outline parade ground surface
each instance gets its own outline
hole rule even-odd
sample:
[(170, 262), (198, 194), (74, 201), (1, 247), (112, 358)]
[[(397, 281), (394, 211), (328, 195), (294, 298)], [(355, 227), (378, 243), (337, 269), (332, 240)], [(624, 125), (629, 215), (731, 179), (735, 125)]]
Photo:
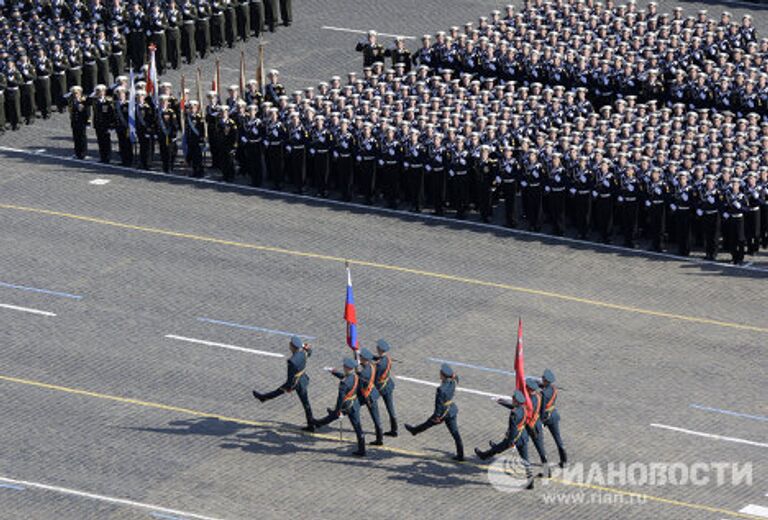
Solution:
[[(0, 366), (0, 517), (4, 519), (173, 519), (338, 518), (351, 515), (373, 518), (593, 518), (681, 519), (768, 518), (768, 489), (768, 258), (762, 252), (747, 269), (455, 222), (205, 182), (195, 182), (70, 160), (71, 140), (65, 115), (2, 137), (0, 185), (0, 326), (3, 348)], [(362, 345), (371, 347), (380, 336), (392, 343), (399, 421), (421, 423), (431, 412), (440, 362), (450, 360), (462, 378), (456, 398), (468, 461), (452, 463), (453, 442), (443, 425), (414, 438), (405, 431), (362, 459), (351, 457), (353, 435), (348, 420), (324, 429), (315, 434), (302, 433), (303, 413), (295, 395), (259, 405), (250, 390), (269, 391), (284, 382), (288, 336), (302, 334), (315, 346), (308, 370), (311, 400), (317, 416), (334, 403), (337, 380), (321, 370), (348, 355), (342, 317), (346, 258), (351, 264)], [(279, 68), (290, 91), (361, 67), (353, 46), (363, 29), (415, 37), (469, 21), (504, 4), (492, 2), (322, 1), (294, 1), (294, 25), (267, 36), (267, 68)], [(518, 316), (523, 318), (526, 369), (530, 376), (552, 368), (563, 388), (557, 401), (572, 472), (537, 481), (535, 491), (504, 492), (471, 450), (503, 438), (509, 414), (490, 397), (510, 394)], [(225, 79), (235, 82), (239, 55), (237, 49), (221, 52)], [(711, 13), (727, 9), (740, 16), (744, 7), (707, 3)], [(675, 473), (654, 469), (652, 463), (677, 464)], [(545, 440), (552, 462), (558, 457), (548, 432)], [(767, 11), (754, 10), (761, 35)], [(651, 472), (675, 477), (649, 484)], [(370, 416), (363, 410), (363, 425), (371, 432)], [(703, 4), (685, 2), (686, 13)], [(255, 57), (256, 40), (245, 48)]]

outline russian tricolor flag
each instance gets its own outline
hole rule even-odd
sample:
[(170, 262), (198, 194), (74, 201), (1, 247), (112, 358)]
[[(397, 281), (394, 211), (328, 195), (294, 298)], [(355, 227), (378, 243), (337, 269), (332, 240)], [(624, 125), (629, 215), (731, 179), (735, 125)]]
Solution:
[(351, 277), (351, 272), (348, 263), (346, 267), (347, 273), (347, 286), (344, 313), (344, 320), (346, 321), (347, 331), (347, 344), (352, 350), (357, 351), (358, 349), (357, 325), (356, 314)]

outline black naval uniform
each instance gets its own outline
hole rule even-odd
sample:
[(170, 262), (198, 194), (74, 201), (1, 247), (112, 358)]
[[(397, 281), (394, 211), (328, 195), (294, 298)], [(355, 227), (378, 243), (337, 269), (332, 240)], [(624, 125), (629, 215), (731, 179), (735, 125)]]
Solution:
[(115, 126), (118, 142), (119, 152), (121, 159), (121, 165), (128, 167), (133, 166), (133, 143), (131, 142), (129, 120), (129, 101), (126, 99), (122, 101), (116, 100), (114, 109), (115, 115)]
[(638, 220), (639, 198), (641, 194), (640, 185), (636, 177), (624, 177), (621, 181), (619, 186), (617, 200), (619, 204), (621, 220), (622, 233), (624, 237), (624, 246), (634, 248), (638, 229)]
[(146, 100), (142, 103), (136, 103), (136, 129), (139, 145), (139, 162), (141, 169), (150, 170), (154, 153), (154, 145), (156, 136), (155, 119), (155, 110)]
[(334, 142), (334, 149), (333, 153), (334, 165), (334, 176), (341, 191), (343, 200), (351, 202), (355, 183), (354, 174), (353, 156), (356, 152), (356, 138), (352, 132), (348, 131), (344, 133), (338, 133)]
[(13, 130), (18, 129), (21, 119), (21, 112), (20, 89), (23, 79), (18, 69), (11, 70), (7, 69), (5, 72), (6, 85), (5, 96), (5, 111), (8, 122)]
[(528, 221), (529, 227), (532, 231), (540, 231), (541, 226), (542, 206), (542, 179), (544, 171), (542, 165), (537, 162), (527, 166), (524, 170), (521, 183), (522, 193), (525, 215)]
[(166, 57), (168, 62), (174, 70), (179, 68), (181, 62), (182, 50), (182, 45), (181, 26), (183, 22), (183, 17), (181, 12), (177, 9), (171, 9), (169, 8), (166, 13)]
[(378, 168), (377, 169), (378, 183), (381, 185), (384, 196), (390, 208), (396, 209), (397, 205), (399, 190), (400, 166), (402, 162), (403, 148), (399, 141), (393, 139), (384, 141), (379, 150)]
[(200, 178), (204, 176), (203, 157), (203, 150), (205, 143), (205, 123), (202, 115), (198, 113), (194, 115), (190, 113), (186, 117), (186, 124), (185, 128), (186, 138), (186, 159), (192, 169), (192, 176), (196, 178)]
[(456, 212), (456, 217), (462, 220), (465, 216), (468, 204), (469, 180), (469, 173), (471, 166), (471, 159), (469, 149), (453, 150), (450, 155), (449, 176), (448, 181), (451, 205)]
[(668, 191), (666, 184), (662, 179), (654, 183), (649, 180), (645, 195), (645, 202), (647, 218), (647, 233), (652, 243), (652, 249), (658, 252), (662, 251), (666, 226), (666, 214)]
[(261, 120), (256, 117), (254, 118), (245, 120), (241, 130), (241, 143), (244, 148), (245, 166), (245, 173), (250, 179), (251, 185), (256, 187), (261, 186), (263, 179), (263, 126)]
[(700, 220), (704, 243), (705, 257), (710, 260), (715, 260), (717, 255), (719, 230), (720, 230), (720, 211), (722, 204), (722, 197), (719, 191), (716, 187), (711, 190), (707, 190), (705, 186), (702, 186), (701, 191), (697, 199), (697, 207), (696, 212)]
[(31, 62), (18, 64), (18, 69), (22, 77), (22, 82), (20, 86), (20, 96), (21, 114), (27, 124), (31, 124), (35, 119), (36, 115), (36, 103), (35, 82), (36, 78), (35, 67)]
[(89, 119), (88, 108), (85, 99), (77, 100), (75, 96), (72, 96), (69, 101), (70, 119), (73, 136), (75, 156), (79, 159), (85, 159), (87, 152), (87, 138), (86, 131)]
[(177, 151), (176, 139), (178, 134), (179, 128), (178, 116), (173, 108), (169, 107), (159, 111), (157, 120), (158, 126), (158, 139), (163, 171), (166, 173), (171, 173), (174, 167), (174, 163)]
[(52, 70), (51, 61), (46, 54), (42, 56), (36, 56), (34, 62), (36, 75), (35, 84), (36, 104), (40, 112), (43, 119), (48, 119), (50, 115), (52, 104), (51, 74)]
[(376, 138), (373, 134), (369, 137), (361, 136), (358, 143), (356, 160), (358, 169), (358, 183), (359, 194), (365, 198), (366, 204), (372, 204), (376, 191), (377, 173), (376, 162), (376, 158), (379, 152)]
[(224, 182), (233, 182), (235, 175), (235, 155), (237, 150), (238, 140), (238, 130), (236, 122), (229, 117), (226, 121), (220, 120), (218, 124), (218, 133), (220, 140), (221, 163), (220, 167), (222, 172)]
[[(480, 158), (476, 159), (474, 166), (475, 178), (477, 185), (476, 193), (480, 214), (482, 221), (486, 223), (490, 222), (493, 214), (493, 196), (498, 180), (498, 161), (490, 157), (485, 161)], [(538, 184), (539, 208), (540, 206), (541, 190)], [(528, 188), (535, 189), (538, 187)]]
[(577, 166), (572, 176), (571, 181), (572, 185), (569, 191), (573, 198), (573, 214), (579, 238), (586, 239), (589, 231), (592, 198), (591, 194), (594, 189), (594, 177), (591, 171), (587, 167)]
[(115, 120), (114, 105), (111, 99), (105, 97), (103, 98), (94, 98), (91, 104), (92, 108), (93, 125), (96, 135), (98, 144), (100, 161), (102, 163), (109, 163), (111, 156), (111, 138), (110, 131), (115, 124)]
[(673, 195), (670, 204), (673, 214), (675, 229), (675, 236), (678, 247), (678, 254), (681, 256), (689, 256), (690, 252), (691, 232), (691, 222), (692, 206), (694, 202), (694, 190), (689, 184), (684, 187), (678, 186)]
[(67, 77), (68, 61), (67, 56), (64, 51), (54, 52), (51, 56), (52, 71), (51, 82), (51, 100), (61, 114), (66, 106), (67, 84)]
[(547, 177), (545, 190), (548, 192), (548, 211), (554, 234), (561, 237), (564, 234), (565, 224), (565, 208), (567, 180), (565, 169), (561, 166), (552, 169)]
[(181, 47), (186, 63), (190, 64), (194, 63), (197, 53), (197, 47), (196, 43), (197, 39), (196, 33), (197, 13), (197, 7), (193, 4), (191, 0), (188, 0), (181, 4)]
[(376, 62), (384, 62), (385, 51), (383, 46), (378, 43), (372, 45), (366, 41), (358, 42), (355, 49), (359, 52), (363, 52), (363, 63), (364, 67), (368, 67), (372, 65)]
[(319, 129), (315, 127), (310, 130), (310, 159), (312, 163), (312, 172), (314, 176), (314, 185), (318, 191), (318, 195), (322, 197), (327, 197), (330, 185), (330, 153), (333, 146), (333, 136), (331, 132), (325, 128)]
[(613, 198), (616, 187), (615, 179), (611, 171), (604, 173), (599, 173), (593, 190), (595, 217), (595, 223), (603, 243), (609, 243), (611, 239), (611, 233), (613, 225)]
[(296, 125), (292, 125), (288, 128), (285, 148), (286, 156), (286, 165), (287, 175), (289, 179), (293, 184), (297, 193), (301, 194), (305, 193), (307, 181), (307, 147), (309, 143), (309, 133), (300, 122)]
[(284, 145), (286, 138), (286, 130), (284, 124), (279, 121), (267, 121), (265, 129), (265, 136), (266, 162), (268, 175), (273, 184), (276, 189), (282, 189), (284, 178)]

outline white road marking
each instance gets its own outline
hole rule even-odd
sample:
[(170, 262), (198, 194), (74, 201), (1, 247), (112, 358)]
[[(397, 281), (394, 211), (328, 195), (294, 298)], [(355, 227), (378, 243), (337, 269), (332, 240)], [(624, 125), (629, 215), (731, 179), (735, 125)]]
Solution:
[(762, 443), (754, 441), (732, 437), (695, 431), (677, 427), (666, 425), (653, 423), (649, 426), (687, 434), (697, 436), (718, 440), (743, 444), (759, 447), (768, 448), (768, 443)]
[[(467, 393), (489, 397), (496, 397), (500, 398), (509, 397), (504, 395), (486, 392), (458, 386), (456, 389), (457, 391)], [(415, 383), (422, 384), (434, 387), (438, 387), (441, 385), (439, 383), (403, 376), (396, 375), (395, 378), (400, 380), (407, 381)]]
[(761, 506), (752, 504), (750, 504), (739, 510), (740, 513), (750, 514), (755, 516), (764, 518), (768, 518), (768, 507)]
[(164, 337), (168, 339), (171, 339), (209, 346), (227, 349), (237, 351), (258, 355), (273, 357), (284, 358), (283, 354), (245, 348), (233, 345), (214, 342), (199, 339), (191, 338), (169, 334)]
[(0, 303), (0, 308), (5, 308), (7, 309), (20, 311), (43, 316), (55, 317), (57, 314), (51, 312), (34, 309), (7, 304)]
[(105, 185), (112, 182), (108, 179), (97, 178), (90, 181), (89, 180), (89, 184), (94, 185)]
[[(48, 153), (38, 155), (59, 161), (85, 165), (92, 168), (107, 169), (127, 173), (136, 177), (155, 177), (181, 180), (191, 183), (218, 186), (232, 190), (262, 193), (288, 198), (316, 202), (336, 206), (352, 208), (376, 213), (403, 216), (415, 220), (433, 221), (489, 230), (510, 235), (533, 237), (549, 241), (590, 247), (595, 249), (615, 251), (626, 254), (664, 259), (694, 264), (714, 266), (718, 268), (740, 270), (762, 273), (768, 273), (768, 269), (756, 266), (735, 265), (731, 263), (707, 260), (700, 257), (683, 257), (668, 253), (637, 249), (568, 237), (560, 237), (541, 232), (537, 232), (508, 228), (502, 225), (470, 221), (457, 221), (454, 217), (425, 214), (417, 214), (404, 210), (372, 206), (359, 203), (317, 197), (245, 185), (227, 183), (207, 178), (194, 178), (182, 175), (142, 170), (115, 164), (107, 164)], [(29, 150), (0, 146), (0, 151), (30, 156), (37, 155)]]
[[(341, 32), (345, 32), (359, 34), (366, 34), (369, 32), (366, 30), (359, 30), (355, 29), (345, 28), (330, 26), (322, 26), (321, 29), (326, 30)], [(400, 37), (411, 40), (416, 40), (417, 38), (413, 36), (402, 35), (386, 33), (377, 32), (378, 36), (391, 37)]]
[(6, 477), (0, 477), (0, 482), (29, 487), (69, 495), (130, 507), (161, 512), (173, 515), (177, 515), (188, 518), (202, 520), (221, 520), (216, 518), (148, 504), (131, 500), (100, 495), (62, 487), (49, 485), (41, 483), (11, 479)]

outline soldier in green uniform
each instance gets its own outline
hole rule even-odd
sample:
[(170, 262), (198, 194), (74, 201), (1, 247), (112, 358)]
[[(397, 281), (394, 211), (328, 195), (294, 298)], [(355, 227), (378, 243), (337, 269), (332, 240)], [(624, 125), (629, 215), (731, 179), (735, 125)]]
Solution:
[(457, 419), (458, 409), (457, 405), (453, 402), (456, 389), (458, 382), (458, 377), (451, 366), (446, 363), (441, 366), (440, 374), (441, 384), (437, 389), (435, 399), (435, 404), (433, 413), (426, 421), (419, 425), (413, 426), (409, 424), (405, 424), (405, 428), (414, 436), (440, 423), (445, 423), (455, 442), (456, 450), (456, 454), (452, 459), (460, 462), (464, 460), (463, 442), (459, 433)]
[(312, 353), (312, 348), (310, 344), (303, 342), (301, 338), (297, 336), (293, 336), (290, 340), (289, 345), (291, 355), (287, 362), (287, 378), (285, 383), (275, 390), (265, 394), (260, 393), (255, 390), (252, 392), (255, 398), (262, 402), (268, 401), (282, 395), (296, 391), (304, 410), (307, 424), (302, 430), (310, 432), (316, 431), (308, 395), (309, 376), (305, 373), (307, 361)]
[(541, 390), (542, 404), (541, 419), (543, 426), (549, 429), (556, 444), (560, 459), (559, 465), (562, 469), (567, 462), (567, 454), (560, 434), (559, 425), (560, 418), (556, 406), (556, 402), (558, 391), (554, 385), (555, 381), (555, 375), (550, 369), (546, 369), (543, 374), (541, 381)]
[(376, 343), (377, 354), (374, 358), (376, 365), (376, 388), (384, 401), (390, 420), (390, 430), (384, 433), (385, 436), (398, 437), (398, 426), (394, 404), (394, 396), (395, 382), (391, 375), (392, 359), (389, 353), (391, 347), (386, 340), (380, 339)]
[(331, 374), (340, 379), (337, 398), (335, 407), (327, 409), (328, 415), (322, 419), (314, 419), (313, 424), (317, 427), (321, 427), (330, 423), (344, 415), (348, 416), (355, 432), (357, 441), (357, 450), (352, 453), (356, 456), (365, 456), (366, 452), (364, 433), (360, 422), (359, 383), (359, 378), (356, 372), (357, 362), (350, 358), (344, 358), (343, 363), (343, 370), (339, 371), (329, 367), (325, 367)]

